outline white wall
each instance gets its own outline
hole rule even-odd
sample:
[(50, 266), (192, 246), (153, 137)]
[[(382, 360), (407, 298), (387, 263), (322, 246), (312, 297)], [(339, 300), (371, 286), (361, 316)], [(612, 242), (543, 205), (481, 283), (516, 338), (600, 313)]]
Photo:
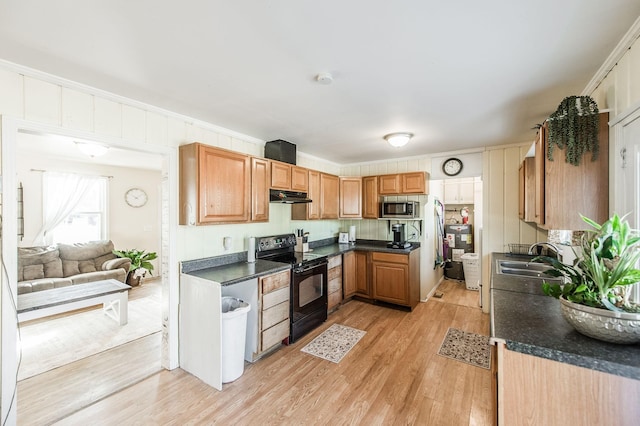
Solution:
[[(43, 244), (34, 240), (41, 227), (43, 219), (42, 208), (42, 172), (31, 169), (109, 176), (108, 191), (108, 237), (119, 250), (136, 248), (161, 254), (160, 227), (160, 199), (161, 171), (156, 171), (103, 165), (86, 162), (67, 161), (38, 155), (31, 151), (19, 151), (16, 164), (18, 181), (22, 183), (24, 190), (24, 223), (25, 236), (18, 244), (23, 247)], [(127, 205), (124, 199), (125, 192), (133, 186), (140, 187), (147, 192), (149, 199), (145, 207), (133, 208)], [(156, 259), (153, 275), (158, 277), (161, 273), (161, 263)]]

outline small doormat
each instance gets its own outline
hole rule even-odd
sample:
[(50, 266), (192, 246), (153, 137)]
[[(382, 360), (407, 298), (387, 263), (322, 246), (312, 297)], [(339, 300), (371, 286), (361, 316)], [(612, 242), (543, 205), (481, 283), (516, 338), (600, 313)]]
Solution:
[(466, 332), (455, 328), (449, 328), (441, 346), (438, 352), (439, 355), (486, 369), (490, 369), (491, 363), (489, 337), (470, 332)]
[(309, 354), (338, 364), (342, 359), (358, 342), (367, 332), (339, 324), (334, 324), (301, 349), (301, 351)]

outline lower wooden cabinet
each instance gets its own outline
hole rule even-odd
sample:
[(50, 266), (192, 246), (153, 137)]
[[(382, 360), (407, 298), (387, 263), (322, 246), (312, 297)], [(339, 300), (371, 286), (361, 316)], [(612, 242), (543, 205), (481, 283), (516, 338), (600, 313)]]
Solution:
[(498, 363), (497, 387), (498, 425), (522, 425), (526, 424), (547, 425), (627, 425), (637, 424), (640, 413), (638, 406), (640, 395), (640, 380), (633, 379), (509, 350), (501, 343), (497, 343), (497, 358), (492, 360), (492, 364)]
[(280, 344), (282, 340), (289, 336), (290, 323), (289, 319), (290, 281), (290, 271), (287, 270), (266, 276), (259, 279), (260, 302), (259, 329), (260, 336), (259, 340), (258, 355), (259, 355)]
[(371, 252), (371, 267), (372, 297), (376, 300), (392, 303), (409, 307), (412, 309), (419, 303), (419, 248), (408, 254), (399, 254), (384, 252)]
[(362, 297), (367, 298), (371, 298), (371, 292), (369, 278), (369, 259), (370, 257), (368, 252), (355, 251), (355, 273), (356, 295)]
[(345, 299), (352, 296), (356, 293), (356, 257), (354, 251), (350, 251), (343, 254), (343, 263), (342, 267), (343, 271), (343, 298)]
[(343, 293), (342, 289), (343, 285), (343, 280), (342, 255), (336, 255), (328, 259), (328, 310), (330, 311), (336, 308), (342, 301), (343, 297)]

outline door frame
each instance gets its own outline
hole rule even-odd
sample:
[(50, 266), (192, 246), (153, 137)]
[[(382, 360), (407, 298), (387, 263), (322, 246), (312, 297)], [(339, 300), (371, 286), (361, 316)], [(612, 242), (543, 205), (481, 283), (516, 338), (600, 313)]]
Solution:
[(178, 367), (178, 319), (179, 275), (177, 257), (177, 182), (178, 178), (177, 159), (177, 148), (105, 136), (0, 115), (1, 194), (2, 207), (1, 240), (2, 269), (0, 280), (2, 287), (0, 293), (1, 311), (0, 319), (1, 335), (0, 358), (2, 367), (0, 372), (1, 390), (1, 408), (0, 413), (3, 424), (16, 424), (18, 356), (17, 291), (17, 194), (16, 157), (18, 133), (23, 132), (53, 135), (94, 141), (105, 145), (147, 153), (161, 155), (163, 159), (161, 195), (161, 203), (162, 323), (163, 343), (161, 347), (161, 366), (170, 370)]

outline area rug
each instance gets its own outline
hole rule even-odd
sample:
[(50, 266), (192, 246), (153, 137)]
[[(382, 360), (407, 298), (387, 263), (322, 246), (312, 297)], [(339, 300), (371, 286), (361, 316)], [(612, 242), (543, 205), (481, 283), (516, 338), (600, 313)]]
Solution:
[(479, 367), (489, 369), (491, 365), (489, 337), (470, 332), (466, 332), (455, 328), (449, 328), (441, 346), (438, 352), (439, 355)]
[(367, 332), (339, 324), (334, 324), (301, 349), (301, 351), (309, 354), (338, 364), (342, 359), (358, 342)]
[(154, 333), (161, 331), (161, 306), (159, 301), (151, 298), (143, 298), (128, 302), (128, 323), (122, 326), (102, 312), (102, 307), (45, 321), (38, 321), (31, 324), (27, 322), (20, 325), (20, 342), (22, 354), (18, 375), (19, 381), (87, 357)]

